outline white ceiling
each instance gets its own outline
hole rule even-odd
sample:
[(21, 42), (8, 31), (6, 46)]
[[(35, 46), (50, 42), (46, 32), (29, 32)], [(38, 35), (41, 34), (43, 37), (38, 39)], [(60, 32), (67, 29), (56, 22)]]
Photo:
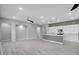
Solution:
[[(13, 19), (13, 18), (17, 20), (25, 21), (27, 17), (27, 16), (31, 17), (31, 21), (32, 20), (37, 24), (44, 24), (58, 22), (62, 21), (71, 20), (76, 16), (77, 13), (77, 16), (79, 15), (77, 12), (78, 12), (78, 8), (79, 9), (78, 7), (75, 11), (71, 12), (71, 14), (72, 12), (75, 16), (71, 15), (73, 14), (69, 15), (68, 13), (70, 13), (70, 8), (71, 9), (73, 5), (74, 4), (22, 4), (24, 5), (20, 4), (2, 4), (4, 5), (0, 5), (0, 17), (3, 17)], [(19, 9), (20, 7), (20, 11)]]

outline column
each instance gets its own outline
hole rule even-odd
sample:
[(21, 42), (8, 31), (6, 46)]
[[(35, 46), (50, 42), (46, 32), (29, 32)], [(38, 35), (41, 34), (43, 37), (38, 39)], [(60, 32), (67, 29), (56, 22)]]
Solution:
[(1, 22), (0, 24), (0, 42), (1, 40)]
[(15, 42), (16, 40), (16, 24), (12, 24), (11, 29), (11, 38), (12, 42)]

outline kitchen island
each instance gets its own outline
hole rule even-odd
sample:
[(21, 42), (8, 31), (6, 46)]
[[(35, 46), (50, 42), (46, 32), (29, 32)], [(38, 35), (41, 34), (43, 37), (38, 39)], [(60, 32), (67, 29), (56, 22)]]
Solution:
[(45, 34), (41, 36), (43, 37), (42, 38), (45, 40), (57, 43), (59, 43), (63, 44), (63, 35), (51, 34)]

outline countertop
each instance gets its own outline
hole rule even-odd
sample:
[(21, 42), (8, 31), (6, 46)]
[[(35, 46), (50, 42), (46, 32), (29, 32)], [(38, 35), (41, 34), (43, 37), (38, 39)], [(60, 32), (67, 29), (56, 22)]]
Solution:
[(44, 35), (55, 36), (63, 36), (63, 35), (51, 34), (42, 34)]

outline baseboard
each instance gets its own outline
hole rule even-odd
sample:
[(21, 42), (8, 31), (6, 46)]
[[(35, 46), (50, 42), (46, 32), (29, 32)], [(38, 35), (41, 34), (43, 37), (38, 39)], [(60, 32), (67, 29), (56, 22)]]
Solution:
[(44, 39), (42, 40), (46, 41), (59, 44), (65, 44), (63, 42), (59, 42), (48, 40)]
[(79, 42), (70, 41), (66, 40), (63, 40), (63, 42), (74, 43), (79, 44)]

